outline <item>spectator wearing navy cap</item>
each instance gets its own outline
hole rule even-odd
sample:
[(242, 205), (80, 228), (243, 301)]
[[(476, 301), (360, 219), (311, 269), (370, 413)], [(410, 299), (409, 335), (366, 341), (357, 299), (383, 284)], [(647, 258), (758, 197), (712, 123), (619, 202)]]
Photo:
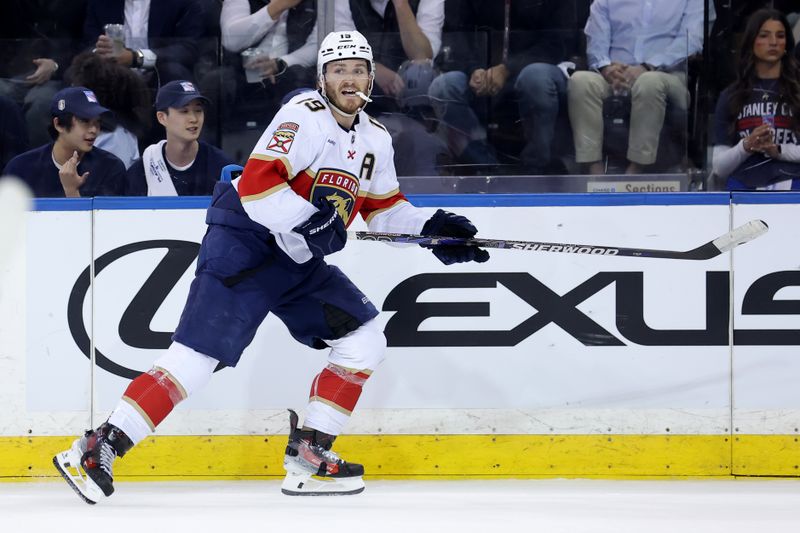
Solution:
[(116, 156), (93, 146), (100, 131), (100, 116), (111, 111), (99, 104), (94, 93), (85, 87), (69, 87), (56, 93), (51, 103), (52, 122), (48, 129), (53, 142), (44, 145), (16, 156), (6, 166), (3, 173), (17, 176), (26, 182), (36, 197), (82, 197), (121, 195), (124, 189), (125, 166)]
[(127, 172), (125, 194), (131, 196), (143, 196), (210, 195), (223, 167), (234, 161), (218, 148), (199, 140), (205, 120), (205, 107), (210, 101), (199, 92), (192, 82), (184, 80), (176, 80), (166, 84), (159, 89), (155, 101), (157, 121), (166, 129), (166, 139), (149, 146), (144, 150), (142, 158), (133, 163)]

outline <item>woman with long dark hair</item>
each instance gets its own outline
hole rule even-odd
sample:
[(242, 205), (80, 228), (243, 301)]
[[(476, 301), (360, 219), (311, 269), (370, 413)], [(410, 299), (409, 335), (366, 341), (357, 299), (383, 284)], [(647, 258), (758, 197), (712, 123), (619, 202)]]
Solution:
[(790, 25), (782, 13), (773, 9), (762, 9), (752, 14), (747, 23), (739, 56), (737, 80), (722, 92), (716, 106), (712, 173), (720, 180), (726, 180), (726, 189), (731, 190), (779, 190), (800, 189), (800, 123), (800, 83), (798, 61), (792, 56), (795, 44)]
[(146, 84), (138, 74), (129, 68), (88, 51), (75, 56), (64, 78), (72, 85), (84, 86), (93, 90), (100, 103), (113, 112), (113, 120), (105, 116), (101, 124), (101, 132), (95, 143), (95, 147), (101, 148), (114, 154), (129, 168), (140, 155), (139, 140), (150, 129), (150, 116), (152, 112), (152, 97)]

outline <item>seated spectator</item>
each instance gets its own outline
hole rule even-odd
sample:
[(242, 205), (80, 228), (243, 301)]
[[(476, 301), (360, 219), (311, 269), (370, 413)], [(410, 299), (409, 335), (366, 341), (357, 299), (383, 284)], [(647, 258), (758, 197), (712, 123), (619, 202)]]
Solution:
[[(161, 85), (174, 80), (193, 80), (194, 65), (199, 61), (200, 40), (204, 37), (205, 30), (204, 5), (200, 0), (88, 0), (87, 14), (83, 34), (83, 44), (102, 58), (111, 59), (124, 66), (129, 67), (143, 79), (154, 94)], [(106, 34), (108, 24), (123, 25), (121, 42)], [(156, 141), (160, 133), (157, 128), (153, 128), (139, 139), (146, 145)]]
[(722, 92), (717, 104), (714, 121), (713, 177), (725, 181), (728, 190), (800, 190), (800, 144), (798, 140), (800, 113), (800, 67), (791, 52), (796, 45), (790, 27), (783, 13), (772, 9), (762, 9), (754, 13), (748, 21), (739, 55), (737, 80)]
[(374, 101), (370, 107), (370, 114), (376, 116), (383, 112), (394, 112), (398, 110), (398, 101), (405, 86), (404, 81), (398, 73), (399, 66), (407, 60), (431, 60), (438, 54), (441, 44), (444, 19), (444, 0), (335, 0), (335, 31), (357, 30), (365, 36), (372, 45), (375, 66), (374, 85), (371, 97)]
[[(294, 71), (305, 81), (309, 80), (305, 70), (315, 65), (316, 55), (312, 49), (304, 48), (316, 20), (316, 2), (312, 0), (273, 0), (267, 3), (262, 1), (250, 2), (246, 0), (226, 0), (223, 4), (220, 20), (223, 47), (227, 50), (236, 53), (240, 53), (247, 49), (252, 49), (260, 54), (249, 61), (244, 57), (241, 65), (248, 64), (248, 70), (256, 71), (262, 80), (267, 79), (273, 86), (281, 76), (291, 78), (292, 67), (301, 67)], [(253, 10), (253, 6), (264, 5), (257, 10)]]
[(568, 90), (569, 117), (572, 126), (577, 162), (587, 165), (591, 174), (603, 174), (605, 170), (603, 159), (603, 101), (612, 95), (630, 95), (631, 102), (629, 139), (627, 153), (627, 173), (639, 173), (656, 161), (660, 135), (668, 103), (683, 111), (687, 108), (686, 65), (687, 58), (702, 51), (704, 8), (702, 0), (657, 0), (645, 3), (632, 0), (595, 0), (591, 5), (589, 18), (584, 29), (587, 40), (587, 61), (591, 71), (577, 71), (570, 79)]
[[(197, 58), (198, 42), (203, 36), (203, 5), (197, 0), (167, 0), (130, 2), (119, 0), (89, 0), (83, 34), (83, 43), (101, 57), (114, 60), (121, 65), (138, 69), (151, 83), (151, 88), (175, 79), (192, 79), (192, 66)], [(124, 47), (116, 48), (113, 40), (105, 32), (105, 24), (119, 24), (124, 26)]]
[(221, 44), (226, 52), (222, 69), (213, 71), (200, 82), (203, 92), (219, 100), (225, 109), (234, 109), (241, 104), (255, 104), (248, 112), (248, 121), (260, 120), (267, 124), (280, 106), (280, 101), (285, 94), (298, 87), (315, 84), (316, 45), (305, 46), (317, 36), (312, 34), (316, 20), (316, 0), (225, 0), (220, 15)]
[[(335, 30), (340, 31), (357, 30), (365, 36), (372, 45), (375, 70), (371, 101), (366, 109), (371, 116), (376, 117), (391, 135), (395, 149), (394, 160), (397, 174), (405, 176), (439, 175), (438, 165), (447, 161), (447, 149), (431, 127), (433, 113), (428, 113), (430, 119), (424, 117), (419, 106), (408, 103), (425, 98), (424, 107), (428, 107), (427, 90), (436, 73), (432, 61), (441, 47), (444, 16), (444, 0), (335, 0)], [(406, 93), (415, 93), (407, 98)]]
[(0, 48), (0, 95), (11, 99), (21, 107), (31, 145), (36, 146), (49, 142), (47, 131), (51, 120), (49, 109), (53, 97), (63, 85), (62, 74), (79, 48), (80, 40), (86, 9), (86, 0), (60, 0), (56, 2), (40, 0), (3, 0), (0, 4), (0, 34), (2, 41)]
[(100, 104), (112, 111), (114, 115), (106, 114), (101, 121), (101, 132), (96, 139), (95, 147), (109, 151), (121, 159), (127, 168), (140, 157), (139, 140), (150, 128), (151, 100), (150, 92), (142, 79), (128, 68), (89, 52), (85, 52), (75, 57), (65, 76), (66, 80), (73, 85), (84, 86), (94, 91)]
[[(448, 33), (452, 33), (455, 69), (443, 74), (433, 81), (429, 92), (436, 112), (446, 127), (446, 139), (456, 161), (465, 164), (494, 164), (498, 162), (494, 149), (488, 145), (486, 127), (489, 113), (496, 114), (499, 109), (513, 106), (514, 119), (521, 118), (526, 142), (520, 156), (529, 174), (549, 173), (554, 169), (552, 145), (559, 111), (563, 111), (566, 97), (567, 75), (556, 65), (565, 59), (567, 52), (566, 39), (572, 35), (564, 30), (575, 20), (574, 3), (557, 0), (510, 2), (489, 2), (478, 0), (447, 0), (445, 19)], [(489, 43), (488, 57), (484, 50)]]
[(135, 162), (127, 172), (125, 194), (130, 196), (145, 195), (149, 196), (210, 195), (219, 179), (221, 168), (234, 162), (219, 149), (199, 139), (203, 127), (205, 114), (204, 107), (209, 101), (188, 81), (177, 80), (166, 84), (158, 91), (155, 104), (157, 121), (166, 128), (166, 139), (147, 147), (142, 158)]
[(125, 169), (123, 164), (116, 156), (93, 146), (100, 131), (100, 117), (110, 111), (100, 105), (92, 91), (84, 87), (70, 87), (57, 92), (51, 104), (52, 123), (49, 129), (52, 142), (14, 157), (5, 168), (3, 173), (17, 176), (27, 183), (36, 197), (87, 197), (122, 194), (124, 189)]

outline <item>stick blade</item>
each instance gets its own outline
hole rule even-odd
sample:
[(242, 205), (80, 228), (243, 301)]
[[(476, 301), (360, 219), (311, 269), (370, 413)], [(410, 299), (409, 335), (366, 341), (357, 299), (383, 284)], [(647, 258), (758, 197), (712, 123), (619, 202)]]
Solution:
[(740, 245), (750, 241), (764, 234), (768, 231), (768, 225), (762, 220), (754, 219), (734, 229), (728, 233), (715, 239), (713, 243), (722, 253), (726, 252)]

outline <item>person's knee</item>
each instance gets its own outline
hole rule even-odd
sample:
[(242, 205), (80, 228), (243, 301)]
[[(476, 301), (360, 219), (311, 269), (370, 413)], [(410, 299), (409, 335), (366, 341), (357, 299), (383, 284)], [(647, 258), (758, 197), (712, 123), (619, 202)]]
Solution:
[(153, 366), (164, 370), (176, 380), (185, 393), (185, 397), (188, 397), (205, 386), (210, 379), (219, 361), (194, 350), (177, 342), (173, 342), (165, 354), (154, 361)]
[(581, 100), (587, 98), (596, 98), (600, 99), (604, 97), (607, 89), (607, 85), (601, 76), (597, 73), (586, 71), (578, 71), (573, 74), (569, 81), (568, 90), (570, 100)]
[(663, 73), (655, 72), (644, 72), (638, 77), (631, 90), (631, 94), (633, 98), (642, 97), (652, 97), (656, 96), (665, 97), (668, 91), (668, 80), (666, 80)]
[(525, 67), (520, 73), (514, 84), (514, 90), (518, 100), (520, 111), (523, 115), (534, 113), (542, 113), (549, 116), (558, 111), (562, 99), (566, 105), (566, 79), (558, 67), (543, 63), (535, 63)]
[(387, 345), (386, 338), (376, 319), (372, 319), (364, 324), (354, 331), (333, 343), (329, 361), (334, 364), (346, 368), (358, 370), (375, 370), (384, 359)]
[(549, 91), (556, 91), (558, 88), (558, 80), (557, 75), (563, 77), (563, 73), (556, 66), (545, 63), (534, 63), (528, 65), (521, 70), (515, 82), (514, 87), (515, 91), (523, 95), (528, 94), (542, 94)]
[(441, 74), (432, 80), (428, 92), (429, 97), (435, 102), (441, 100), (452, 100), (457, 99), (465, 93), (468, 84), (465, 73), (458, 71), (454, 71)]

